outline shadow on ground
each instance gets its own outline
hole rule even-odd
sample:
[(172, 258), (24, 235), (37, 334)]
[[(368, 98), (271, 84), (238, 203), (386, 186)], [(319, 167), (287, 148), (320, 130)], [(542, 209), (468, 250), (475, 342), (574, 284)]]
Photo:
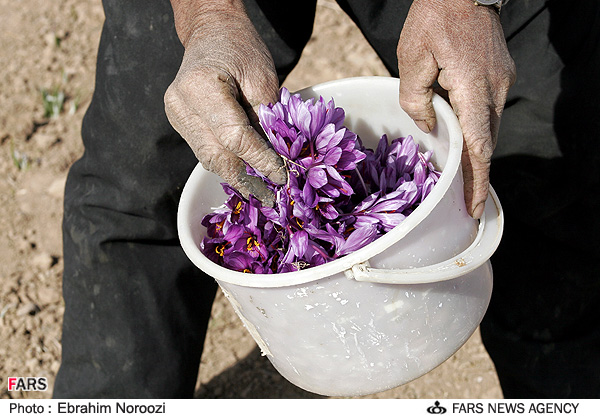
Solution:
[(284, 399), (317, 399), (325, 397), (304, 390), (289, 382), (279, 374), (266, 357), (261, 356), (260, 350), (256, 348), (234, 365), (212, 379), (196, 391), (195, 398), (202, 398), (255, 399), (259, 398)]

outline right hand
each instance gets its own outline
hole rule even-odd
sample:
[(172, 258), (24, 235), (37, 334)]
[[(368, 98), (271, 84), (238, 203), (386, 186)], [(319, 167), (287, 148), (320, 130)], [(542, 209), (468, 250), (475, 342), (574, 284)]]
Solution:
[(271, 55), (243, 9), (198, 11), (192, 18), (188, 11), (179, 20), (176, 5), (173, 1), (178, 33), (185, 48), (183, 59), (177, 76), (165, 93), (165, 110), (170, 123), (188, 143), (205, 169), (215, 173), (246, 197), (251, 194), (268, 206), (273, 204), (274, 196), (261, 179), (246, 174), (245, 162), (277, 184), (286, 183), (286, 173), (283, 162), (265, 140), (258, 119), (258, 108), (261, 103), (275, 103), (278, 99), (279, 83)]
[(492, 154), (496, 144), (501, 117), (509, 88), (515, 81), (515, 65), (508, 50), (498, 14), (492, 7), (476, 6), (471, 0), (414, 0), (401, 33), (398, 49), (400, 88), (400, 104), (424, 132), (431, 132), (436, 122), (432, 103), (433, 85), (436, 79), (442, 88), (448, 92), (450, 102), (458, 117), (463, 132), (465, 145), (463, 149), (462, 162), (465, 186), (465, 202), (469, 214), (475, 218), (482, 216), (489, 189), (489, 174)]

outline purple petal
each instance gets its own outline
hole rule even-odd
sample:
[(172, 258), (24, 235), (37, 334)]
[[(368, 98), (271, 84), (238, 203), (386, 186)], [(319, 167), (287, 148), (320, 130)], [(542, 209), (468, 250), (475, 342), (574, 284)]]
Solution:
[(325, 195), (331, 198), (336, 198), (340, 196), (340, 189), (329, 183), (327, 183), (320, 188), (320, 192)]
[(316, 166), (309, 169), (307, 178), (311, 185), (315, 188), (319, 188), (326, 184), (328, 180), (327, 175), (324, 169), (320, 166)]
[(296, 118), (294, 121), (294, 123), (303, 134), (309, 139), (311, 138), (311, 133), (310, 128), (312, 116), (310, 112), (306, 106), (300, 105), (297, 109)]
[(367, 196), (359, 205), (358, 204), (354, 210), (355, 213), (367, 210), (368, 209), (374, 204), (376, 203), (380, 195), (380, 191)]
[(308, 105), (308, 109), (311, 114), (310, 128), (310, 135), (307, 135), (310, 139), (315, 138), (322, 130), (327, 118), (325, 105), (324, 101), (321, 96), (312, 106)]
[(328, 105), (330, 117), (330, 123), (334, 123), (336, 130), (338, 130), (343, 127), (343, 125), (345, 118), (345, 111), (341, 108), (335, 108), (335, 104), (332, 98)]
[(403, 221), (406, 217), (406, 215), (402, 213), (386, 213), (382, 214), (378, 214), (377, 217), (383, 229), (383, 232), (388, 232)]
[(359, 228), (355, 230), (349, 235), (340, 251), (338, 255), (341, 256), (358, 250), (370, 243), (376, 238), (377, 234), (377, 229), (373, 226), (364, 226), (366, 227)]
[(290, 247), (291, 249), (297, 257), (302, 257), (306, 251), (308, 244), (308, 234), (303, 230), (299, 230), (292, 235), (290, 239)]
[(280, 90), (280, 100), (279, 100), (283, 105), (287, 105), (290, 99), (290, 93), (288, 89), (284, 87), (283, 86)]
[(430, 176), (428, 176), (423, 185), (423, 186), (421, 194), (421, 201), (423, 201), (429, 194), (435, 185), (437, 180)]
[(238, 271), (243, 271), (249, 268), (251, 264), (254, 259), (246, 254), (241, 252), (230, 253), (226, 260), (226, 267)]
[(383, 200), (374, 204), (372, 208), (368, 211), (371, 213), (388, 212), (392, 212), (398, 209), (403, 207), (406, 203), (406, 201), (400, 199), (394, 198), (396, 199), (391, 199)]
[(336, 131), (334, 124), (327, 124), (321, 131), (317, 136), (315, 140), (315, 147), (320, 153), (337, 146), (340, 143), (344, 136), (346, 129), (344, 128), (340, 129)]
[(337, 166), (340, 171), (345, 171), (354, 170), (356, 167), (356, 163), (364, 158), (365, 154), (364, 154), (357, 150), (355, 150), (352, 152), (343, 151), (337, 163)]
[(318, 201), (315, 189), (314, 189), (310, 183), (311, 182), (306, 182), (303, 188), (302, 193), (302, 197), (305, 204), (309, 207), (314, 207), (317, 205)]
[(336, 147), (329, 150), (326, 154), (323, 159), (323, 163), (324, 163), (329, 166), (333, 166), (337, 164), (342, 154), (342, 150), (341, 149)]
[(414, 168), (414, 180), (417, 185), (421, 185), (423, 184), (425, 180), (427, 175), (426, 172), (426, 166), (419, 160), (416, 164)]
[(335, 219), (339, 216), (339, 212), (334, 208), (334, 206), (329, 203), (322, 204), (320, 203), (318, 207), (320, 212), (322, 216), (330, 220), (334, 220)]

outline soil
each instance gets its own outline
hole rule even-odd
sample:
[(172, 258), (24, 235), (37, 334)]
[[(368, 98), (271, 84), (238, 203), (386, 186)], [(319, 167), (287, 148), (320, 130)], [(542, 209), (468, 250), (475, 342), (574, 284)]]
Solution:
[[(83, 152), (79, 135), (81, 120), (90, 101), (94, 83), (95, 54), (104, 17), (100, 0), (0, 0), (0, 104), (0, 238), (0, 398), (50, 398), (61, 355), (61, 324), (64, 307), (61, 295), (62, 258), (61, 227), (63, 190), (68, 168)], [(265, 357), (261, 357), (256, 345), (223, 296), (219, 294), (214, 305), (197, 384), (196, 396), (200, 398), (309, 398), (318, 396), (295, 387), (280, 376)], [(363, 75), (387, 75), (387, 72), (359, 31), (333, 1), (319, 0), (314, 35), (297, 67), (285, 83), (291, 91), (327, 80)], [(476, 332), (456, 354), (432, 372), (412, 382), (392, 390), (367, 397), (374, 398), (501, 398), (502, 394), (493, 365)], [(46, 392), (7, 392), (8, 376), (46, 376), (50, 387)], [(50, 105), (52, 99), (63, 105), (47, 113), (43, 102)]]

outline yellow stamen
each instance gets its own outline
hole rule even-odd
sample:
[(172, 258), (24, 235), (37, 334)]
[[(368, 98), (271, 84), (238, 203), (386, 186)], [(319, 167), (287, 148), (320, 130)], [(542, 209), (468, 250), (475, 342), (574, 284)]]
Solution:
[(242, 203), (241, 201), (237, 203), (236, 207), (233, 212), (235, 214), (239, 214), (241, 211), (242, 207)]
[(247, 251), (252, 251), (253, 249), (253, 247), (259, 248), (260, 246), (260, 245), (253, 236), (252, 236), (247, 239)]

